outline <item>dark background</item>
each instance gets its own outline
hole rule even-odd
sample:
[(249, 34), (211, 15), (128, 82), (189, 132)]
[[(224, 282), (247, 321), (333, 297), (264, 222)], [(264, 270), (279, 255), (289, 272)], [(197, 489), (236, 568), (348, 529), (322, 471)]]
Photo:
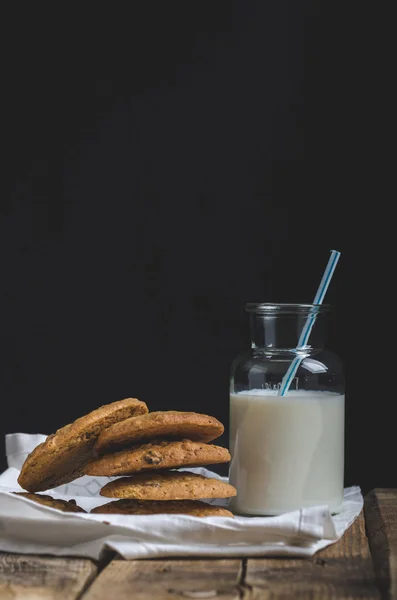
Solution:
[(396, 469), (389, 462), (394, 450), (393, 393), (393, 239), (390, 208), (396, 193), (386, 178), (393, 163), (386, 151), (390, 128), (387, 14), (363, 14), (362, 5), (331, 4), (257, 1), (145, 3), (128, 13), (112, 8), (110, 13), (53, 10), (39, 15), (36, 6), (19, 14), (3, 13), (2, 60), (2, 144), (0, 251), (1, 283), (0, 298), (1, 432), (50, 432), (99, 405), (132, 395), (146, 401), (151, 409), (185, 409), (211, 413), (228, 424), (228, 373), (232, 358), (248, 344), (248, 323), (243, 309), (246, 301), (311, 302), (332, 247), (343, 253), (327, 297), (333, 308), (326, 344), (343, 358), (347, 376), (346, 485), (359, 484), (364, 489), (397, 485)]

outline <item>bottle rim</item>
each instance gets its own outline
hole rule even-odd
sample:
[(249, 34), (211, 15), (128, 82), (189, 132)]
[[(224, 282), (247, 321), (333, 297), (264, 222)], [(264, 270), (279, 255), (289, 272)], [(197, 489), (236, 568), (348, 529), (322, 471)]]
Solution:
[(288, 303), (245, 303), (245, 312), (252, 313), (269, 315), (282, 314), (297, 314), (301, 313), (308, 314), (316, 314), (329, 312), (331, 307), (330, 304), (310, 304)]

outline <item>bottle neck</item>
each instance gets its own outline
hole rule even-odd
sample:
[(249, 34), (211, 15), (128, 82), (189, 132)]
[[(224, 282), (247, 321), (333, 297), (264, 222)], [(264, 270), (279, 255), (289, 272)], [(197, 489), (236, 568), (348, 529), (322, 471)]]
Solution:
[[(250, 318), (251, 348), (255, 349), (276, 352), (295, 352), (298, 350), (305, 352), (324, 348), (324, 328), (325, 314), (319, 314), (314, 318), (312, 314), (308, 313), (300, 312), (288, 314), (259, 314), (251, 311)], [(308, 323), (308, 318), (313, 320), (309, 338), (305, 346), (298, 346), (302, 332)]]

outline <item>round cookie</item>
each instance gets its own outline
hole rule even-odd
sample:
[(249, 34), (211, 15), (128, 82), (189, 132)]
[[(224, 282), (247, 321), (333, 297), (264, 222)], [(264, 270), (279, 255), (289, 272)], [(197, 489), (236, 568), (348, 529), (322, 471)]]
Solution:
[(136, 473), (133, 477), (123, 477), (107, 483), (100, 491), (101, 496), (113, 498), (144, 500), (179, 500), (209, 498), (225, 498), (235, 496), (237, 492), (234, 487), (220, 480), (192, 473), (179, 471), (149, 472)]
[(48, 495), (30, 493), (26, 492), (14, 492), (14, 494), (26, 497), (27, 498), (40, 504), (66, 512), (85, 513), (86, 511), (79, 507), (73, 499), (68, 501), (60, 499), (55, 499)]
[(220, 436), (224, 431), (224, 425), (215, 418), (207, 415), (193, 412), (167, 411), (159, 411), (145, 414), (135, 418), (127, 419), (112, 426), (102, 432), (97, 441), (94, 450), (98, 454), (116, 451), (126, 447), (156, 439), (167, 440), (175, 440), (188, 439), (194, 441), (208, 442)]
[(221, 507), (210, 505), (204, 502), (191, 500), (181, 501), (151, 501), (125, 500), (117, 500), (92, 509), (90, 513), (101, 514), (147, 515), (152, 514), (182, 514), (200, 517), (220, 516), (225, 517), (233, 517), (233, 514), (228, 510)]
[(27, 491), (34, 492), (47, 490), (72, 481), (84, 474), (84, 467), (91, 460), (93, 447), (99, 435), (104, 429), (117, 422), (133, 416), (148, 412), (146, 404), (136, 399), (129, 398), (104, 405), (60, 429), (56, 433), (49, 436), (29, 454), (24, 463), (18, 479), (19, 485)]
[(180, 441), (165, 441), (139, 446), (111, 454), (105, 455), (89, 463), (84, 470), (87, 475), (104, 476), (128, 475), (140, 471), (196, 466), (226, 462), (230, 461), (230, 454), (227, 448), (186, 440)]

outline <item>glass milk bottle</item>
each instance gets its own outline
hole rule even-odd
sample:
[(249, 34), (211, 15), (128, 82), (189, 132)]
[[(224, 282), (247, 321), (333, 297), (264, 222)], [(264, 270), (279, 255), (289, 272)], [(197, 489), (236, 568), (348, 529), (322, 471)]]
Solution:
[[(331, 511), (337, 511), (343, 498), (344, 458), (344, 417), (345, 411), (344, 378), (341, 362), (335, 354), (324, 349), (324, 324), (329, 305), (277, 304), (246, 304), (250, 320), (251, 348), (237, 357), (232, 364), (230, 390), (230, 449), (232, 457), (230, 468), (230, 483), (237, 488), (237, 496), (232, 502), (231, 508), (236, 514), (257, 515), (273, 515), (315, 505), (328, 505)], [(293, 359), (298, 355), (302, 360), (285, 396), (278, 395), (281, 383)], [(306, 319), (316, 314), (316, 319), (307, 345), (299, 350), (296, 346)]]

